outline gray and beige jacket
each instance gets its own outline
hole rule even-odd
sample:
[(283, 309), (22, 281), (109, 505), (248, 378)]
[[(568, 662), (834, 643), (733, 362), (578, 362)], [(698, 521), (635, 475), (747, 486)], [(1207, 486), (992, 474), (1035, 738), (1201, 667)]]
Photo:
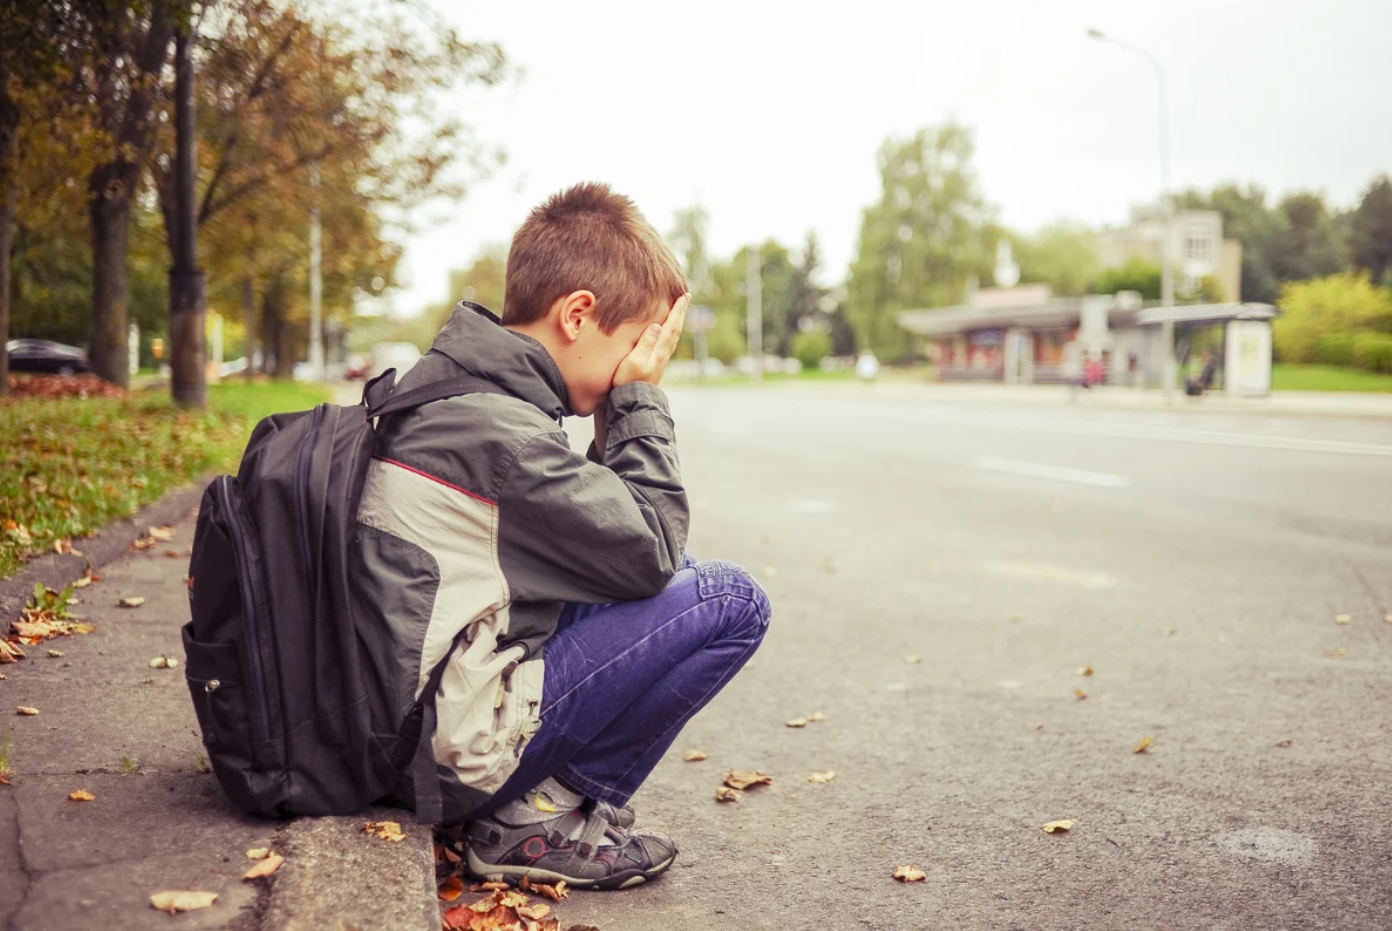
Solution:
[(369, 627), (397, 632), (397, 643), (372, 645), (372, 653), (400, 666), (382, 671), (387, 680), (415, 684), (415, 693), (398, 697), (408, 704), (420, 695), (431, 669), (460, 641), (439, 685), (434, 744), (446, 820), (461, 818), (495, 792), (516, 768), (521, 752), (540, 723), (545, 647), (565, 602), (602, 603), (648, 597), (660, 592), (682, 564), (690, 514), (680, 476), (673, 423), (661, 389), (638, 382), (614, 388), (609, 397), (607, 448), (584, 457), (571, 450), (560, 419), (570, 413), (566, 387), (552, 358), (537, 341), (502, 327), (493, 313), (461, 301), (425, 356), (401, 381), (398, 391), (464, 375), (484, 378), (507, 395), (479, 393), (432, 402), (380, 426), (380, 451), (368, 474), (358, 515), (354, 608), (375, 617)]

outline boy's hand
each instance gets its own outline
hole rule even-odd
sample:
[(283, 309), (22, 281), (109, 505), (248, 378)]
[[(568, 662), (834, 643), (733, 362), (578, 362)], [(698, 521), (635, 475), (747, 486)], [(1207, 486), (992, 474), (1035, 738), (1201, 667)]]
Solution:
[(613, 386), (640, 381), (655, 385), (659, 384), (669, 361), (678, 344), (690, 299), (688, 292), (678, 299), (672, 307), (664, 324), (654, 324), (645, 331), (634, 349), (619, 365), (613, 379)]

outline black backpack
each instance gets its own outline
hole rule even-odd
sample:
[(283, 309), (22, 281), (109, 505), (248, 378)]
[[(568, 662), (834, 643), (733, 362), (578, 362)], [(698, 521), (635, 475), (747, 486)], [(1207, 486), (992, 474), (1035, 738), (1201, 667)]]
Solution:
[(328, 405), (266, 418), (253, 431), (236, 476), (219, 475), (204, 492), (198, 516), (188, 580), (192, 619), (183, 629), (187, 679), (211, 767), (233, 804), (250, 813), (267, 816), (347, 814), (382, 799), (414, 808), (422, 824), (440, 820), (439, 783), (432, 749), (436, 691), (452, 649), (433, 669), (419, 700), (401, 708), (397, 683), (384, 681), (381, 670), (396, 665), (363, 655), (363, 643), (382, 643), (383, 637), (357, 630), (367, 620), (353, 613), (350, 575), (358, 506), (368, 468), (377, 448), (375, 421), (433, 401), (471, 393), (506, 393), (488, 380), (465, 377), (395, 393), (392, 370), (368, 383), (359, 406)]

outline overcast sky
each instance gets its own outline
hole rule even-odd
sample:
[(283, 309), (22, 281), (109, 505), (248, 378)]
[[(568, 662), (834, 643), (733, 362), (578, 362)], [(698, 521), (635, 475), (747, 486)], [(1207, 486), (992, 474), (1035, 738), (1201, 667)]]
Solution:
[(976, 0), (813, 4), (720, 0), (680, 5), (614, 0), (478, 3), (433, 1), (467, 36), (498, 41), (523, 75), (512, 86), (464, 93), (452, 101), (486, 142), (506, 148), (509, 162), (438, 222), (409, 237), (396, 310), (405, 315), (447, 298), (447, 275), (492, 242), (506, 243), (531, 207), (550, 193), (580, 180), (603, 180), (632, 197), (660, 232), (668, 232), (674, 210), (699, 199), (710, 214), (711, 248), (716, 257), (770, 236), (796, 247), (814, 229), (823, 247), (825, 283), (841, 280), (855, 249), (861, 209), (878, 197), (877, 150), (883, 139), (953, 118), (975, 130), (980, 187), (1005, 224), (1028, 231), (1062, 217), (1097, 224), (1122, 222), (1131, 204), (1154, 198), (1160, 186), (1155, 81), (1151, 67), (1133, 54), (1085, 38), (1089, 26), (1146, 47), (1160, 57), (1169, 79), (1173, 185), (1206, 187), (1229, 179), (1258, 182), (1274, 192), (1313, 188), (1342, 205), (1354, 203), (1375, 172), (1392, 171), (1392, 0), (1147, 0)]

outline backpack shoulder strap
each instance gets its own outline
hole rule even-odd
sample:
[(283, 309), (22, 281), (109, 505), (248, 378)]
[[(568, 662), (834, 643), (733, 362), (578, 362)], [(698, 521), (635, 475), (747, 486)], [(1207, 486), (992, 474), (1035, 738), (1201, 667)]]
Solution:
[[(412, 409), (431, 402), (451, 397), (477, 393), (504, 395), (509, 393), (489, 380), (473, 376), (462, 376), (420, 386), (401, 393), (392, 392), (384, 400), (379, 396), (383, 393), (371, 383), (363, 393), (369, 419)], [(392, 373), (384, 373), (383, 378)]]

